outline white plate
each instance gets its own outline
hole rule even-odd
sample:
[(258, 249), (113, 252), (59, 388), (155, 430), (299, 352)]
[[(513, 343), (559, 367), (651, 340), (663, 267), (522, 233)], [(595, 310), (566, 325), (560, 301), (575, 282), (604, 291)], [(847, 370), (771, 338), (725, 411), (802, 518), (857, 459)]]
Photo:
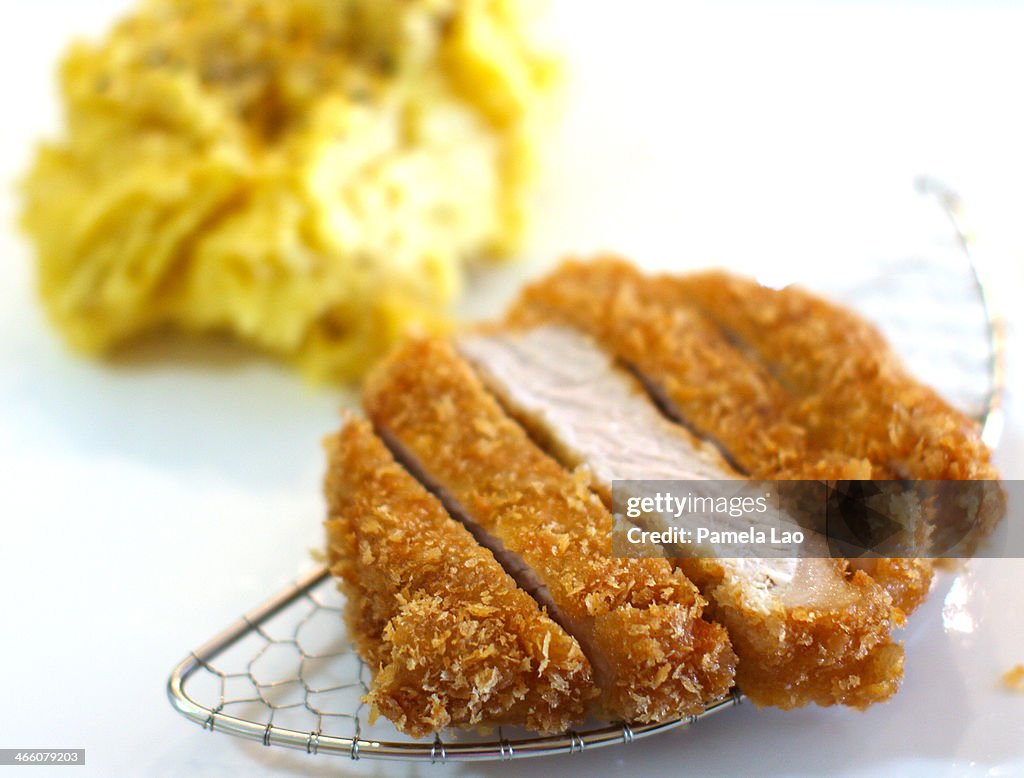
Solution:
[[(320, 437), (336, 425), (346, 392), (305, 387), (283, 368), (220, 346), (170, 345), (106, 366), (69, 355), (44, 324), (32, 297), (29, 254), (12, 229), (0, 232), (0, 575), (0, 690), (0, 747), (85, 747), (88, 773), (115, 775), (379, 772), (390, 768), (281, 751), (206, 733), (180, 719), (164, 701), (163, 681), (180, 655), (309, 567), (308, 550), (320, 544)], [(1023, 123), (1004, 109), (999, 90), (963, 89), (1024, 70), (1018, 39), (1019, 14), (952, 10), (827, 7), (797, 10), (701, 3), (663, 20), (651, 6), (635, 20), (624, 18), (621, 3), (560, 4), (555, 28), (568, 42), (573, 70), (565, 128), (547, 168), (538, 226), (527, 255), (541, 259), (477, 280), (465, 312), (476, 316), (497, 310), (521, 282), (562, 251), (616, 248), (653, 267), (724, 264), (768, 278), (863, 278), (864, 263), (910, 256), (948, 235), (912, 192), (911, 178), (922, 171), (965, 172), (983, 203), (1020, 202), (1012, 174), (1000, 185), (1003, 167), (1018, 174)], [(1024, 567), (1020, 561), (975, 561), (961, 573), (945, 575), (905, 634), (908, 658), (905, 685), (894, 701), (862, 713), (843, 710), (757, 711), (747, 705), (698, 725), (626, 747), (515, 765), (435, 768), (457, 774), (751, 774), (1024, 774), (1024, 696), (1003, 691), (998, 676), (1024, 658), (1024, 613), (1017, 606)], [(5, 7), (0, 48), (9, 110), (1, 124), (0, 172), (7, 180), (23, 167), (28, 140), (52, 122), (47, 85), (54, 54), (73, 30), (103, 27), (98, 4), (45, 2)], [(1012, 406), (998, 459), (1007, 478), (1024, 476), (1024, 430)], [(1020, 263), (1015, 254), (1000, 270), (1000, 289), (1019, 289)], [(937, 56), (954, 45), (967, 53), (950, 63)], [(860, 58), (865, 35), (874, 42), (870, 62)], [(9, 222), (14, 203), (7, 193), (0, 204)]]

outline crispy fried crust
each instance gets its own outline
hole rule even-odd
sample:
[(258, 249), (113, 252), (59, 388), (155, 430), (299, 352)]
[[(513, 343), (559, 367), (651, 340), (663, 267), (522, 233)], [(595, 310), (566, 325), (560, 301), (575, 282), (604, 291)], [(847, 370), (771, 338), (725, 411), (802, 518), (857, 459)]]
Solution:
[(875, 477), (885, 478), (889, 473), (919, 479), (948, 480), (999, 479), (975, 423), (943, 401), (935, 391), (912, 378), (876, 328), (852, 312), (793, 286), (778, 291), (719, 271), (674, 277), (660, 276), (651, 281), (678, 302), (696, 305), (716, 324), (746, 342), (766, 365), (799, 395), (802, 401), (793, 414), (819, 448), (841, 451), (869, 459), (876, 468)]
[(434, 339), (409, 342), (369, 376), (363, 397), (367, 412), (380, 430), (400, 442), (404, 449), (475, 522), (532, 570), (546, 587), (563, 623), (577, 636), (591, 660), (602, 692), (600, 707), (604, 714), (629, 721), (648, 722), (701, 711), (705, 704), (727, 693), (734, 677), (735, 658), (724, 629), (700, 618), (706, 602), (683, 575), (662, 559), (617, 559), (610, 557), (612, 517), (579, 477), (573, 477), (532, 443), (521, 428), (508, 418), (448, 342)]
[(894, 613), (894, 619), (897, 624), (902, 626), (905, 617), (914, 611), (927, 598), (934, 576), (934, 565), (931, 559), (907, 558), (868, 558), (851, 563), (851, 568), (862, 570), (884, 588), (889, 593), (898, 612)]
[[(976, 423), (946, 403), (935, 391), (912, 378), (877, 329), (850, 311), (827, 302), (795, 286), (776, 291), (746, 279), (715, 273), (704, 273), (671, 279), (672, 294), (701, 306), (720, 325), (746, 341), (781, 379), (793, 386), (804, 398), (793, 415), (821, 445), (849, 452), (872, 461), (876, 478), (895, 476), (924, 480), (991, 480), (991, 488), (982, 489), (978, 534), (984, 537), (1005, 513), (1005, 495), (997, 484), (999, 477)], [(656, 279), (667, 286), (668, 278)]]
[[(747, 343), (777, 376), (802, 397), (790, 418), (805, 428), (816, 447), (841, 451), (871, 461), (873, 478), (906, 477), (923, 480), (992, 480), (992, 488), (983, 490), (978, 534), (984, 537), (1005, 513), (1005, 495), (995, 482), (1000, 478), (976, 423), (946, 403), (935, 391), (914, 379), (874, 326), (852, 312), (793, 286), (778, 291), (719, 271), (674, 277), (658, 277), (651, 281), (678, 301), (695, 304), (721, 327)], [(926, 597), (933, 575), (933, 565), (928, 559), (897, 559), (871, 563), (868, 569), (890, 592), (900, 608), (908, 614)]]
[[(806, 398), (794, 385), (781, 383), (773, 373), (713, 320), (727, 301), (719, 300), (697, 309), (695, 302), (680, 287), (689, 276), (646, 277), (628, 262), (614, 257), (603, 257), (591, 262), (567, 260), (551, 275), (528, 287), (511, 309), (507, 320), (520, 326), (552, 320), (586, 330), (639, 371), (668, 408), (697, 433), (718, 443), (742, 471), (760, 478), (857, 479), (888, 478), (893, 476), (884, 459), (872, 460), (884, 447), (849, 446), (853, 437), (842, 432), (862, 422), (859, 399), (851, 410), (837, 405), (828, 415), (806, 413), (819, 400)], [(876, 579), (893, 596), (898, 619), (915, 609), (927, 592), (933, 573), (930, 560), (918, 559), (875, 568)], [(863, 348), (884, 348), (883, 362), (896, 362), (876, 331), (852, 314), (842, 311), (842, 327), (859, 333), (863, 343), (842, 353), (847, 362), (854, 363)], [(808, 362), (828, 354), (829, 348), (811, 349), (814, 338), (801, 335), (795, 325), (790, 339), (805, 343), (804, 351), (790, 362)], [(809, 418), (838, 429), (832, 434), (807, 434)], [(775, 333), (763, 324), (758, 339), (770, 343)], [(833, 307), (821, 302), (816, 315), (827, 316)], [(811, 371), (802, 364), (796, 365), (803, 375)]]
[(558, 732), (583, 719), (586, 703), (594, 694), (590, 667), (577, 642), (549, 618), (526, 593), (519, 589), (487, 550), (480, 547), (466, 529), (448, 515), (438, 501), (397, 464), (366, 422), (350, 418), (340, 432), (326, 440), (329, 462), (325, 485), (330, 517), (326, 523), (330, 566), (347, 598), (346, 621), (360, 653), (375, 672), (368, 699), (374, 714), (383, 714), (402, 731), (417, 738), (444, 727), (513, 722), (541, 732)]

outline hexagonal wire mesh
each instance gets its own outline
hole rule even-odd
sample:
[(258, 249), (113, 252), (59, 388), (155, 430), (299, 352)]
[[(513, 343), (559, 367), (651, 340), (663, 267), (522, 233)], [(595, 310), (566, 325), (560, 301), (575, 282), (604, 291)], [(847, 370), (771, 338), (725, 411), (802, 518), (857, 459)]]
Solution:
[[(684, 725), (740, 702), (739, 692), (713, 704), (701, 715), (644, 726), (591, 721), (578, 730), (545, 737), (509, 728), (479, 733), (452, 730), (418, 742), (402, 735), (382, 719), (371, 724), (362, 698), (371, 680), (369, 669), (359, 658), (345, 635), (341, 613), (344, 602), (326, 569), (320, 567), (271, 599), (185, 658), (173, 671), (168, 684), (169, 699), (179, 712), (206, 728), (284, 747), (363, 758), (430, 761), (503, 759), (568, 752), (621, 743)], [(877, 267), (875, 279), (863, 278), (848, 287), (831, 289), (832, 295), (855, 305), (875, 319), (913, 369), (932, 370), (926, 377), (953, 401), (982, 419), (985, 442), (994, 446), (1001, 430), (1002, 364), (1004, 345), (999, 321), (995, 318), (955, 195), (929, 181), (921, 181), (922, 192), (936, 196), (954, 225), (956, 239), (951, 245), (931, 247), (928, 255)], [(957, 322), (958, 337), (943, 337), (939, 346), (933, 331), (921, 331), (920, 322)], [(890, 305), (896, 292), (900, 305)]]

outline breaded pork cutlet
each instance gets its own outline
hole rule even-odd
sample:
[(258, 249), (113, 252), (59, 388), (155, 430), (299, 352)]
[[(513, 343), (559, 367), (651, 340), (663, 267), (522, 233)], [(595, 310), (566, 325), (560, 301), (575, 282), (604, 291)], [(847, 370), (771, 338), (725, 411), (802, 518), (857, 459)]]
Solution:
[[(589, 262), (571, 260), (525, 290), (508, 313), (509, 323), (521, 326), (545, 322), (563, 323), (588, 333), (637, 372), (668, 413), (702, 437), (715, 442), (738, 468), (748, 475), (768, 479), (849, 479), (892, 478), (895, 474), (881, 462), (871, 461), (865, 448), (822, 448), (822, 442), (841, 443), (844, 439), (840, 431), (825, 440), (808, 432), (803, 408), (806, 398), (778, 380), (771, 370), (701, 309), (681, 298), (675, 290), (673, 277), (646, 276), (625, 260), (605, 256)], [(863, 562), (893, 597), (897, 622), (917, 607), (927, 594), (932, 578), (932, 565), (926, 558)], [(820, 422), (846, 428), (859, 422), (839, 406), (834, 417)], [(774, 334), (768, 330), (761, 336), (768, 341)]]
[(349, 632), (374, 675), (368, 698), (374, 714), (383, 714), (409, 736), (420, 737), (448, 726), (514, 723), (542, 732), (558, 732), (583, 719), (586, 706), (594, 694), (590, 666), (576, 641), (552, 621), (455, 519), (396, 462), (365, 421), (349, 418), (340, 432), (326, 440), (329, 462), (325, 487), (329, 510), (327, 528), (329, 561), (347, 599), (346, 616)]
[(423, 482), (435, 489), (452, 512), (465, 520), (483, 544), (495, 549), (506, 567), (580, 643), (594, 670), (595, 680), (602, 693), (597, 706), (604, 716), (633, 722), (652, 722), (698, 712), (708, 703), (726, 694), (734, 681), (735, 657), (724, 628), (701, 618), (706, 603), (692, 583), (663, 559), (616, 559), (611, 556), (612, 516), (580, 477), (575, 477), (537, 447), (521, 427), (508, 417), (447, 340), (414, 340), (396, 351), (368, 377), (364, 395), (365, 409), (380, 433)]
[[(727, 627), (739, 659), (736, 682), (755, 703), (790, 708), (810, 703), (864, 706), (887, 698), (897, 690), (902, 673), (903, 651), (890, 640), (890, 596), (862, 572), (847, 577), (844, 562), (827, 558), (827, 548), (822, 543), (821, 556), (798, 559), (752, 559), (679, 558), (675, 563), (697, 584), (709, 602), (711, 615)], [(610, 506), (613, 481), (675, 480), (680, 481), (741, 479), (714, 448), (663, 416), (631, 375), (620, 369), (589, 337), (567, 327), (544, 325), (523, 330), (488, 330), (458, 337), (457, 348), (474, 366), (501, 403), (570, 468), (585, 467), (602, 499)]]

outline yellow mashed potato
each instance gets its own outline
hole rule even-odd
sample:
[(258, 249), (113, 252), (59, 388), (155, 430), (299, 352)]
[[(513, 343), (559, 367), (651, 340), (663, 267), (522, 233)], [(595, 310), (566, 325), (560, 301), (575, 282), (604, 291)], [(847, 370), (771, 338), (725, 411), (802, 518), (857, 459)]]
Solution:
[(72, 346), (85, 352), (102, 353), (142, 332), (168, 326), (188, 331), (228, 332), (292, 361), (314, 379), (352, 379), (405, 330), (442, 328), (466, 260), (507, 253), (520, 232), (523, 189), (536, 131), (535, 105), (552, 80), (552, 64), (529, 48), (516, 0), (150, 0), (115, 26), (103, 42), (74, 44), (59, 71), (68, 127), (64, 139), (42, 146), (24, 184), (23, 223), (37, 246), (39, 288), (50, 317)]

